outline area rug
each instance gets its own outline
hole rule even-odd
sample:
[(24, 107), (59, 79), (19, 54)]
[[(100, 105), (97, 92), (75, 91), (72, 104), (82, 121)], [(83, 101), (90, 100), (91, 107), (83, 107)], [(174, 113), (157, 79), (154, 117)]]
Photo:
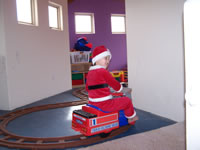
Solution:
[(185, 122), (180, 122), (182, 123), (178, 123), (164, 127), (146, 132), (141, 133), (128, 136), (118, 139), (113, 140), (83, 148), (78, 149), (81, 150), (185, 150)]

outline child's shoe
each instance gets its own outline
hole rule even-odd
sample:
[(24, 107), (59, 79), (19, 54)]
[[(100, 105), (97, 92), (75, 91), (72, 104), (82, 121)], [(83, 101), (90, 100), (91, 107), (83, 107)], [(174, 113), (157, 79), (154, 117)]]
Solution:
[(138, 116), (135, 116), (135, 117), (128, 119), (128, 123), (131, 125), (134, 125), (135, 123), (135, 121), (139, 120)]

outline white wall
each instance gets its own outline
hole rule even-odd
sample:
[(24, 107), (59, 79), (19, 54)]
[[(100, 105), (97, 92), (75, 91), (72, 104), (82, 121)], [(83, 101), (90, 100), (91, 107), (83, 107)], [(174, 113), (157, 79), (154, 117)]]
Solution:
[(200, 87), (200, 71), (199, 67), (200, 63), (200, 45), (199, 41), (200, 37), (200, 22), (199, 18), (200, 14), (200, 1), (198, 0), (187, 0), (187, 1), (184, 6), (184, 24), (185, 56), (185, 61), (186, 83), (186, 132), (187, 150), (199, 150), (200, 148), (200, 141), (199, 143), (200, 135), (200, 116), (199, 118), (200, 112), (200, 95), (199, 91)]
[(136, 107), (168, 118), (177, 121), (184, 121), (184, 64), (183, 35), (182, 14), (183, 10), (184, 0), (126, 0), (127, 33), (128, 64), (128, 73), (129, 85), (133, 90), (133, 102)]
[(4, 13), (3, 0), (0, 0), (0, 109), (8, 109), (9, 107), (8, 94), (7, 81), (6, 64), (6, 57), (5, 42), (4, 23)]
[(63, 13), (64, 31), (59, 31), (51, 30), (48, 26), (48, 0), (38, 0), (39, 26), (32, 26), (22, 25), (17, 23), (16, 11), (16, 7), (15, 0), (5, 0), (4, 3), (5, 33), (7, 35), (5, 36), (7, 59), (7, 70), (8, 74), (7, 76), (9, 96), (9, 109), (13, 109), (42, 99), (65, 91), (71, 89), (71, 73), (69, 55), (69, 48), (68, 25), (68, 19), (67, 0), (53, 0), (57, 3), (63, 5)]

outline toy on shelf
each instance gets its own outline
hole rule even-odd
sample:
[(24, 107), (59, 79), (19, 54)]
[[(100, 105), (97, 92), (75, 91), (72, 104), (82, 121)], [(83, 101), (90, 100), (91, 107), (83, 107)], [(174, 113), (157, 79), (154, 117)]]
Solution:
[(120, 82), (127, 82), (128, 80), (127, 74), (128, 76), (127, 71), (112, 71), (111, 73), (114, 78)]
[(74, 49), (80, 51), (90, 51), (92, 47), (92, 43), (90, 43), (88, 42), (86, 37), (82, 37), (78, 38), (78, 39), (74, 46)]
[(90, 51), (82, 51), (84, 52), (80, 51), (73, 51), (75, 52), (70, 52), (71, 63), (73, 64), (82, 63), (88, 63), (90, 61), (91, 53)]
[(92, 47), (92, 45), (90, 42), (89, 44), (86, 37), (80, 37), (82, 38), (78, 38), (78, 39), (74, 46), (74, 50), (73, 48), (70, 53), (71, 62), (72, 64), (79, 63), (84, 63), (91, 62), (91, 51), (90, 51)]

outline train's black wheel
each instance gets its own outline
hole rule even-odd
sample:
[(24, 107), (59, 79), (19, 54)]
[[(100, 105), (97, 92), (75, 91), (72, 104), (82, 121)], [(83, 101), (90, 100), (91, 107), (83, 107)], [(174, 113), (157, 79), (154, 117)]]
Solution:
[(109, 136), (111, 132), (107, 133), (101, 133), (99, 134), (101, 138), (105, 138)]

